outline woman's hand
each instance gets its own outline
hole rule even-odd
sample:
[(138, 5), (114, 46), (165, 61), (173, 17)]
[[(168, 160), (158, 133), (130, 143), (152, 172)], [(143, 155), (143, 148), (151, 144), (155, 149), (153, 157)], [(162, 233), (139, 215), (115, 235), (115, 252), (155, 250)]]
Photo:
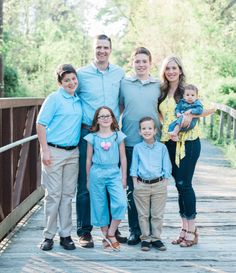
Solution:
[(181, 127), (185, 128), (189, 128), (190, 125), (193, 118), (193, 116), (194, 115), (190, 114), (185, 115), (184, 113), (182, 123), (181, 122)]

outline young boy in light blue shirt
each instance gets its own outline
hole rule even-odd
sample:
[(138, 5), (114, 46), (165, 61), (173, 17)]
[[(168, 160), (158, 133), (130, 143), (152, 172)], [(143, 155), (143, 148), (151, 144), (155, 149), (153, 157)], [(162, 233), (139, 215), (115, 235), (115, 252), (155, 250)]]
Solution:
[(165, 246), (162, 242), (160, 237), (162, 229), (164, 211), (167, 195), (167, 184), (168, 180), (171, 176), (171, 171), (172, 169), (168, 151), (165, 145), (155, 140), (155, 136), (157, 132), (154, 119), (150, 117), (144, 117), (139, 121), (140, 133), (143, 139), (143, 142), (139, 143), (134, 146), (130, 175), (132, 176), (134, 185), (134, 199), (138, 213), (139, 223), (141, 231), (141, 250), (146, 251), (150, 250), (151, 245), (161, 251), (167, 250)]

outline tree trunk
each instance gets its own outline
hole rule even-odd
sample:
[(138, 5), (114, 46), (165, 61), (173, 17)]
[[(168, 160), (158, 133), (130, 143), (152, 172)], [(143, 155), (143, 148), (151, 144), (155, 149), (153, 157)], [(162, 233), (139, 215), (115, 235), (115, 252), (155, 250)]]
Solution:
[[(3, 58), (2, 51), (0, 51), (0, 97), (3, 97), (4, 95), (4, 79), (3, 62)], [(3, 39), (3, 0), (0, 0), (0, 50), (2, 50), (1, 47), (2, 49)]]

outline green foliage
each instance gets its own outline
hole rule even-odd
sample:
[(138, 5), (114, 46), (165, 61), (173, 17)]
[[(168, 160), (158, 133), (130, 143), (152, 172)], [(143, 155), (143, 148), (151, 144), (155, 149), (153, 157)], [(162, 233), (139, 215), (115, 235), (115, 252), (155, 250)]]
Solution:
[(4, 69), (4, 93), (6, 97), (13, 97), (20, 96), (24, 96), (25, 94), (19, 84), (18, 75), (15, 69), (11, 67), (5, 66)]
[(24, 87), (27, 96), (45, 96), (57, 88), (56, 78), (54, 76), (56, 68), (60, 63), (72, 63), (76, 68), (88, 62), (90, 57), (90, 39), (86, 34), (87, 30), (84, 27), (84, 14), (89, 7), (86, 6), (86, 1), (78, 0), (72, 1), (63, 1), (53, 0), (49, 1), (43, 0), (38, 1), (28, 0), (16, 1), (8, 0), (4, 6), (4, 49), (5, 65), (17, 69), (19, 90)]

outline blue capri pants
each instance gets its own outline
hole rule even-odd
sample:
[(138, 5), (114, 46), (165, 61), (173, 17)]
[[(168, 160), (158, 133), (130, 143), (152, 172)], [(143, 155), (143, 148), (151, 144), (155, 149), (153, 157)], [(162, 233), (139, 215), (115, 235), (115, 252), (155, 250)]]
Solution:
[(110, 209), (111, 215), (113, 220), (124, 220), (127, 207), (126, 195), (122, 185), (121, 177), (121, 173), (119, 168), (117, 164), (93, 164), (90, 170), (90, 194), (91, 216), (91, 224), (100, 227), (106, 226), (110, 224), (110, 218), (108, 201), (107, 194), (107, 190), (110, 197)]

